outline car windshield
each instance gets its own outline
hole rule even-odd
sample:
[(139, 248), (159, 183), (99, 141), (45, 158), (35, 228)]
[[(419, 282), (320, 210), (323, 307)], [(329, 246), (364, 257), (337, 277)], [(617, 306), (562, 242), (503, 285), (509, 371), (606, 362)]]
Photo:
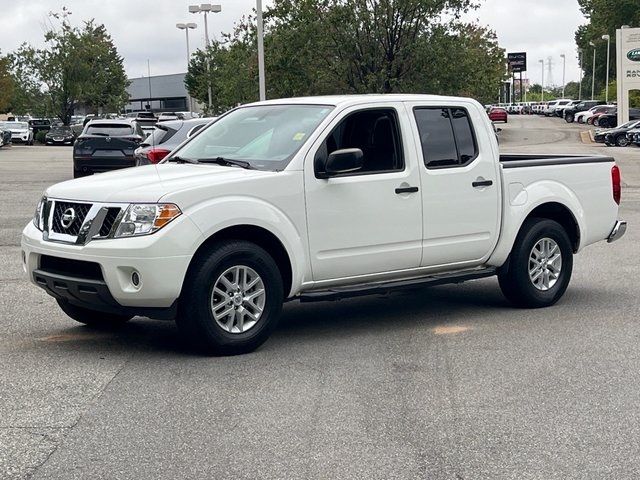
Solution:
[(28, 129), (28, 123), (24, 122), (6, 122), (2, 125), (6, 128), (11, 129)]
[(57, 126), (59, 127), (52, 127), (49, 132), (50, 134), (63, 135), (68, 135), (72, 134), (72, 130), (68, 127), (61, 127)]
[(89, 124), (87, 127), (86, 134), (90, 135), (113, 136), (115, 137), (120, 136), (125, 136), (133, 134), (133, 127), (129, 124)]
[(182, 148), (176, 152), (176, 156), (187, 161), (221, 158), (248, 162), (252, 168), (267, 170), (281, 170), (286, 166), (311, 134), (334, 107), (325, 105), (258, 105), (238, 108), (221, 118), (196, 136)]

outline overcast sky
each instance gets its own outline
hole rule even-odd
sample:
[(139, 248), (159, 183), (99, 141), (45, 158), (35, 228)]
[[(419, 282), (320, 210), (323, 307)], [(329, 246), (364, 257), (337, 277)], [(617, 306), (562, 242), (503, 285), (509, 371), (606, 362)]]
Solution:
[[(175, 28), (175, 22), (196, 22), (199, 28), (191, 33), (191, 50), (204, 45), (204, 24), (202, 16), (188, 13), (189, 0), (0, 0), (0, 50), (4, 53), (14, 50), (24, 41), (40, 46), (48, 21), (48, 12), (61, 10), (64, 4), (72, 13), (70, 18), (74, 25), (91, 18), (105, 24), (124, 60), (127, 73), (130, 77), (147, 76), (147, 58), (150, 62), (152, 75), (186, 71), (186, 45), (184, 32)], [(468, 19), (477, 19), (497, 32), (500, 45), (510, 52), (528, 52), (529, 76), (532, 82), (540, 83), (541, 69), (538, 59), (552, 57), (554, 68), (552, 74), (554, 83), (562, 84), (562, 61), (559, 54), (565, 53), (567, 57), (566, 80), (577, 80), (579, 73), (575, 50), (574, 33), (578, 25), (587, 22), (578, 10), (577, 0), (484, 0), (481, 8), (468, 15)], [(251, 13), (256, 0), (217, 0), (222, 6), (222, 13), (209, 16), (209, 30), (211, 36), (230, 31), (234, 23), (243, 16)]]

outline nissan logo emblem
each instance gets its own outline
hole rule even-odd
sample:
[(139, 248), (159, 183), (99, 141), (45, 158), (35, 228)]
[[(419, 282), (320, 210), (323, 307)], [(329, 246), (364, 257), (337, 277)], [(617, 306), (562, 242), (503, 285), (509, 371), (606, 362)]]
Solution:
[(72, 208), (67, 208), (63, 213), (61, 217), (61, 224), (64, 229), (67, 229), (72, 225), (76, 218), (76, 213), (74, 209)]

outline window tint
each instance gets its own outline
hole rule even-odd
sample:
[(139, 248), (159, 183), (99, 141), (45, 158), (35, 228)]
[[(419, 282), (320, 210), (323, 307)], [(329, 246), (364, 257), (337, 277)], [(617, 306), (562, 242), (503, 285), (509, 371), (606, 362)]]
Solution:
[(424, 161), (427, 168), (440, 168), (466, 165), (475, 159), (477, 155), (477, 147), (470, 119), (466, 108), (415, 108), (414, 112), (421, 141)]
[(317, 156), (325, 157), (337, 150), (349, 148), (357, 148), (363, 151), (363, 167), (355, 174), (400, 170), (404, 169), (404, 164), (400, 139), (400, 133), (395, 109), (368, 109), (348, 115), (329, 135), (318, 152)]
[(113, 136), (125, 136), (133, 134), (134, 130), (131, 125), (127, 124), (98, 124), (94, 125), (88, 124), (86, 133), (90, 135)]
[(421, 108), (415, 110), (415, 115), (421, 140), (424, 162), (427, 167), (438, 167), (458, 165), (458, 156), (453, 133), (453, 128), (450, 119), (449, 108)]

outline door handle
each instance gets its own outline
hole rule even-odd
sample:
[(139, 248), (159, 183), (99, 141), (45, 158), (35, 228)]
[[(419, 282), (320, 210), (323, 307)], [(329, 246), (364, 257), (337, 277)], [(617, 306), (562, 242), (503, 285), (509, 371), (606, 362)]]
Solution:
[(395, 193), (397, 194), (410, 193), (414, 193), (419, 191), (419, 188), (417, 187), (399, 187), (395, 189)]
[(472, 187), (477, 188), (490, 186), (493, 184), (492, 180), (475, 180), (477, 181), (472, 182)]

